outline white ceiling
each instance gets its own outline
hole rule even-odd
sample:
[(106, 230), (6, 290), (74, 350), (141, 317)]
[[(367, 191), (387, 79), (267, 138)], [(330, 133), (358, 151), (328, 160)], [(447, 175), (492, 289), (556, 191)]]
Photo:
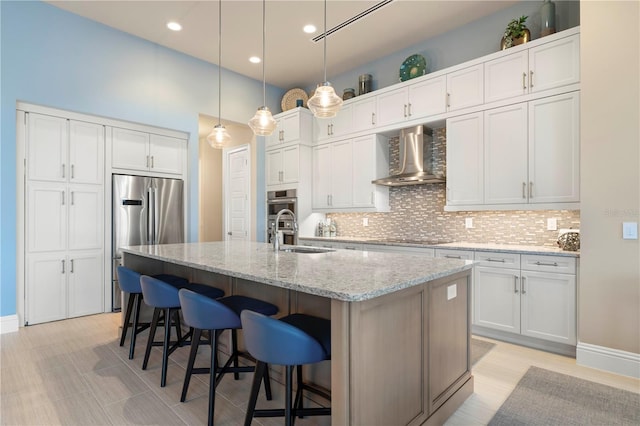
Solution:
[[(327, 40), (327, 75), (337, 75), (488, 15), (513, 4), (518, 0), (503, 0), (493, 1), (473, 0), (467, 1), (396, 0), (329, 36)], [(109, 0), (105, 1), (47, 1), (55, 6), (134, 35), (215, 64), (218, 62), (218, 1), (124, 1)], [(313, 37), (323, 32), (323, 2), (318, 0), (268, 0), (266, 4), (266, 82), (284, 89), (308, 86), (323, 81), (323, 43), (310, 41)], [(222, 4), (222, 67), (258, 80), (262, 80), (262, 64), (250, 64), (248, 58), (253, 55), (262, 56), (262, 2), (253, 0), (225, 0)], [(381, 0), (329, 0), (327, 4), (327, 29), (330, 29), (374, 5)], [(180, 21), (184, 29), (180, 32), (171, 32), (166, 27), (166, 23), (172, 20)], [(319, 30), (314, 34), (306, 34), (301, 30), (305, 24), (314, 24)]]

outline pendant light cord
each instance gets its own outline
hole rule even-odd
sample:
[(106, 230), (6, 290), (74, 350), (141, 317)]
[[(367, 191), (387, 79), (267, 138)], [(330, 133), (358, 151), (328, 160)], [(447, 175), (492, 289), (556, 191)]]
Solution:
[(326, 62), (327, 40), (327, 29), (326, 31), (327, 23), (326, 25), (327, 19), (327, 0), (325, 0), (324, 3), (324, 78), (323, 82), (327, 82)]
[(219, 0), (219, 37), (218, 62), (219, 70), (218, 81), (219, 99), (218, 112), (219, 110), (218, 119), (218, 125), (221, 125), (221, 75), (222, 71), (221, 62), (221, 50), (222, 42), (221, 44), (222, 31), (221, 27), (222, 23), (221, 14), (221, 10), (222, 0)]
[(263, 65), (262, 68), (263, 90), (263, 106), (266, 107), (266, 84), (265, 80), (266, 52), (266, 47), (265, 49), (266, 41), (266, 17), (265, 19), (266, 11), (266, 0), (263, 0), (263, 17), (262, 15), (263, 20), (262, 24), (263, 28), (262, 41), (262, 50), (263, 56), (262, 61)]

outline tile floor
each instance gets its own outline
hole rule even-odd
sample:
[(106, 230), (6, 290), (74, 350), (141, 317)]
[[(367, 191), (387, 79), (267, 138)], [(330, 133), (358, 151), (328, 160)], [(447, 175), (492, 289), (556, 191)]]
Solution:
[[(18, 332), (0, 335), (0, 425), (184, 425), (205, 424), (207, 419), (207, 389), (208, 375), (193, 376), (186, 403), (179, 402), (188, 348), (179, 348), (170, 358), (167, 387), (159, 388), (161, 348), (154, 348), (147, 371), (140, 370), (147, 336), (140, 334), (134, 360), (128, 360), (128, 340), (124, 347), (118, 347), (120, 314), (103, 314), (21, 328)], [(640, 393), (640, 381), (575, 365), (574, 359), (498, 342), (496, 346), (474, 366), (475, 392), (448, 421), (448, 425), (485, 425), (508, 396), (529, 366), (533, 365)], [(242, 425), (252, 374), (244, 374), (237, 382), (230, 376), (225, 377), (217, 389), (215, 425)], [(262, 396), (258, 401), (265, 407), (282, 407), (283, 388), (274, 382), (274, 401), (268, 405)], [(329, 417), (316, 417), (295, 421), (300, 425), (330, 425)], [(253, 425), (282, 425), (282, 418), (254, 419)], [(207, 366), (208, 356), (206, 346), (197, 360), (197, 365)]]

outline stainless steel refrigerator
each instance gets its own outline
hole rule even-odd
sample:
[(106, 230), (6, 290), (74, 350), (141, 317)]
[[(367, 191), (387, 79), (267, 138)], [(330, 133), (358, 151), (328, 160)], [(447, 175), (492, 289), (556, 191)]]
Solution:
[(117, 280), (116, 267), (122, 263), (121, 247), (137, 245), (179, 243), (184, 241), (183, 181), (178, 179), (171, 179), (113, 174), (112, 221), (112, 257), (113, 261), (112, 276), (112, 287), (113, 295), (112, 310), (119, 310), (121, 306), (121, 291)]

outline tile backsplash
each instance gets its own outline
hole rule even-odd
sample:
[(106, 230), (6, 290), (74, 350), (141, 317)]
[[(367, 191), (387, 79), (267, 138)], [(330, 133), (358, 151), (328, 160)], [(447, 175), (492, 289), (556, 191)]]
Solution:
[[(337, 223), (337, 235), (342, 236), (387, 239), (392, 238), (401, 238), (409, 240), (450, 241), (459, 241), (479, 243), (515, 244), (530, 245), (555, 246), (559, 231), (547, 231), (547, 219), (555, 218), (559, 228), (580, 228), (580, 210), (495, 211), (445, 212), (445, 184), (428, 184), (424, 185), (390, 187), (390, 213), (332, 213), (326, 215)], [(445, 154), (446, 134), (444, 128), (434, 130), (434, 173), (445, 173)], [(397, 169), (399, 153), (399, 138), (391, 138), (390, 143), (390, 169)], [(465, 228), (465, 221), (469, 217), (473, 222), (473, 228)], [(368, 218), (368, 226), (363, 226), (363, 218)]]

